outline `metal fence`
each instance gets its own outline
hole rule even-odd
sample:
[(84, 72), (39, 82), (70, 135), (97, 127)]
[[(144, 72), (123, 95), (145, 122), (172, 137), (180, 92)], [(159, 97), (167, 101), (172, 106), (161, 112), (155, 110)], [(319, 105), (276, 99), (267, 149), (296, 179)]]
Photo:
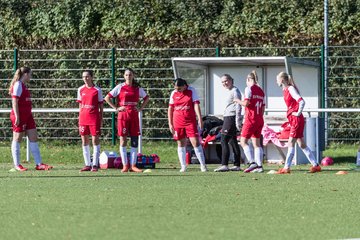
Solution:
[[(250, 56), (286, 56), (299, 57), (321, 62), (323, 58), (322, 46), (306, 47), (270, 47), (244, 48), (239, 46), (230, 48), (203, 48), (139, 49), (75, 49), (53, 50), (0, 50), (0, 108), (11, 108), (11, 100), (8, 94), (8, 85), (17, 66), (30, 66), (33, 70), (33, 80), (30, 86), (34, 108), (78, 108), (76, 101), (76, 89), (83, 84), (81, 74), (84, 69), (94, 69), (96, 82), (102, 88), (104, 95), (122, 79), (123, 69), (130, 66), (135, 70), (137, 79), (141, 85), (151, 97), (151, 101), (144, 111), (143, 128), (144, 139), (170, 139), (167, 123), (167, 104), (169, 95), (172, 89), (173, 70), (171, 63), (171, 57)], [(329, 82), (327, 103), (329, 108), (359, 108), (360, 90), (358, 84), (360, 77), (360, 46), (334, 46), (329, 48)], [(50, 139), (79, 139), (77, 128), (77, 113), (36, 113), (39, 134), (41, 138)], [(330, 113), (328, 120), (328, 141), (357, 142), (360, 136), (360, 132), (357, 127), (358, 113)], [(113, 139), (115, 128), (114, 114), (105, 114), (102, 138)], [(0, 140), (7, 140), (11, 135), (11, 125), (7, 114), (0, 114)]]

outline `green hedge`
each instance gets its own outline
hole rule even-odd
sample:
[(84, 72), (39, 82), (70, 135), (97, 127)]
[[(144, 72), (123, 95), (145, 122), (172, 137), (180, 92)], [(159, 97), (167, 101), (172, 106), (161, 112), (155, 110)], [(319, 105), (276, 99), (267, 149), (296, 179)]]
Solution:
[[(323, 38), (323, 0), (291, 0), (287, 1), (277, 0), (253, 0), (249, 1), (223, 0), (133, 0), (129, 1), (119, 0), (69, 0), (53, 1), (31, 0), (0, 0), (0, 48), (7, 49), (15, 47), (26, 48), (50, 48), (57, 47), (68, 48), (129, 47), (147, 47), (151, 46), (164, 47), (212, 47), (218, 44), (222, 46), (261, 46), (268, 45), (279, 46), (284, 45), (291, 46), (320, 45)], [(358, 44), (360, 37), (360, 5), (358, 0), (329, 0), (330, 45), (353, 45)]]

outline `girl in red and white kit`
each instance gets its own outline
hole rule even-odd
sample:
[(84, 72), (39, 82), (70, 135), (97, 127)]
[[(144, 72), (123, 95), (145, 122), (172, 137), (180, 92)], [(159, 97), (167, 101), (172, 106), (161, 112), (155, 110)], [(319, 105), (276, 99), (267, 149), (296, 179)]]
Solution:
[[(245, 156), (250, 163), (249, 167), (244, 170), (245, 173), (262, 173), (263, 171), (262, 163), (263, 157), (263, 149), (260, 143), (261, 132), (264, 124), (264, 120), (263, 118), (265, 107), (265, 95), (258, 83), (258, 77), (256, 71), (252, 71), (252, 72), (248, 74), (246, 81), (247, 86), (245, 89), (244, 100), (234, 99), (234, 100), (245, 108), (245, 118), (241, 133), (240, 143), (244, 151)], [(247, 142), (251, 138), (254, 147), (254, 151), (253, 153)]]
[[(78, 88), (77, 95), (77, 101), (79, 104), (80, 111), (79, 112), (79, 132), (81, 136), (82, 142), (83, 155), (84, 159), (85, 165), (80, 171), (91, 171), (95, 172), (98, 171), (98, 167), (100, 152), (100, 139), (101, 129), (103, 118), (103, 97), (101, 88), (95, 85), (93, 81), (93, 70), (85, 70), (82, 74), (82, 78), (85, 84)], [(93, 151), (93, 161), (91, 165), (90, 151), (89, 140), (89, 135), (93, 136), (92, 137)]]
[(321, 167), (317, 163), (315, 158), (310, 148), (306, 144), (303, 138), (303, 134), (305, 125), (305, 120), (302, 114), (302, 111), (305, 105), (305, 101), (303, 99), (300, 95), (294, 81), (290, 75), (284, 72), (280, 72), (277, 76), (276, 81), (279, 87), (282, 87), (283, 90), (284, 100), (287, 107), (287, 117), (289, 122), (291, 126), (290, 132), (290, 136), (288, 142), (288, 150), (287, 154), (284, 168), (279, 169), (277, 173), (280, 174), (286, 174), (290, 173), (290, 169), (295, 150), (294, 148), (296, 141), (312, 165), (309, 171), (310, 173), (321, 172)]
[(53, 168), (52, 166), (42, 163), (42, 160), (37, 140), (38, 140), (36, 125), (32, 113), (32, 105), (30, 92), (25, 84), (29, 83), (32, 75), (31, 69), (27, 67), (22, 67), (17, 69), (13, 78), (10, 84), (9, 93), (12, 98), (12, 110), (10, 114), (10, 118), (12, 123), (13, 134), (13, 138), (11, 148), (12, 155), (15, 169), (19, 171), (24, 171), (29, 170), (20, 164), (20, 143), (25, 134), (26, 134), (30, 142), (29, 144), (30, 150), (34, 158), (36, 165), (35, 170), (49, 170)]
[(175, 90), (171, 93), (168, 111), (168, 119), (170, 132), (173, 134), (173, 138), (178, 142), (178, 155), (181, 166), (180, 172), (186, 172), (186, 138), (188, 137), (194, 149), (196, 155), (200, 163), (201, 171), (206, 172), (207, 171), (203, 149), (199, 141), (198, 125), (202, 130), (203, 126), (203, 123), (201, 115), (199, 98), (194, 88), (188, 85), (184, 79), (178, 78), (175, 81), (174, 86)]
[[(143, 88), (142, 89), (134, 78), (134, 71), (130, 68), (126, 68), (124, 74), (125, 82), (118, 85), (107, 94), (105, 101), (113, 108), (117, 110), (118, 114), (118, 136), (120, 136), (120, 155), (122, 160), (123, 166), (122, 172), (143, 172), (136, 167), (137, 157), (137, 151), (140, 132), (139, 118), (138, 113), (143, 110), (149, 101), (149, 97), (146, 93)], [(131, 145), (130, 154), (130, 164), (128, 164), (127, 153), (127, 136), (130, 136)], [(117, 105), (112, 102), (110, 98), (117, 98)], [(139, 109), (137, 106), (141, 98), (143, 100)]]

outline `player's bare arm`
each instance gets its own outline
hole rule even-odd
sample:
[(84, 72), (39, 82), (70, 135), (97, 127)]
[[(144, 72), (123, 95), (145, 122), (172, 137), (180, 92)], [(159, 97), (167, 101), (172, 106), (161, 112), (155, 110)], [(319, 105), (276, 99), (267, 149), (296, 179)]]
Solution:
[(199, 127), (201, 128), (199, 129), (203, 129), (203, 121), (201, 116), (201, 112), (200, 105), (198, 104), (194, 104), (194, 108), (197, 118)]
[(15, 117), (16, 121), (15, 119), (15, 124), (16, 126), (20, 124), (19, 111), (19, 109), (18, 98), (12, 98), (12, 107), (14, 111)]
[(148, 96), (146, 97), (145, 97), (142, 103), (140, 108), (138, 110), (139, 112), (143, 110), (146, 106), (148, 103), (150, 99)]
[(249, 100), (246, 100), (234, 99), (234, 102), (239, 104), (244, 107), (246, 107), (250, 104)]
[(174, 108), (170, 106), (169, 105), (168, 112), (168, 123), (170, 132), (173, 134), (175, 133), (173, 125), (173, 114)]

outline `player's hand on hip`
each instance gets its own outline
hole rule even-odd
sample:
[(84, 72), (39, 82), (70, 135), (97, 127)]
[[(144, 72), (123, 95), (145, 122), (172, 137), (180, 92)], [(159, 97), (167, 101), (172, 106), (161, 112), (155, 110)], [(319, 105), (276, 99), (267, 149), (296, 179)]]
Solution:
[(116, 110), (119, 112), (121, 112), (125, 111), (126, 108), (124, 106), (120, 106), (122, 107), (118, 107)]

